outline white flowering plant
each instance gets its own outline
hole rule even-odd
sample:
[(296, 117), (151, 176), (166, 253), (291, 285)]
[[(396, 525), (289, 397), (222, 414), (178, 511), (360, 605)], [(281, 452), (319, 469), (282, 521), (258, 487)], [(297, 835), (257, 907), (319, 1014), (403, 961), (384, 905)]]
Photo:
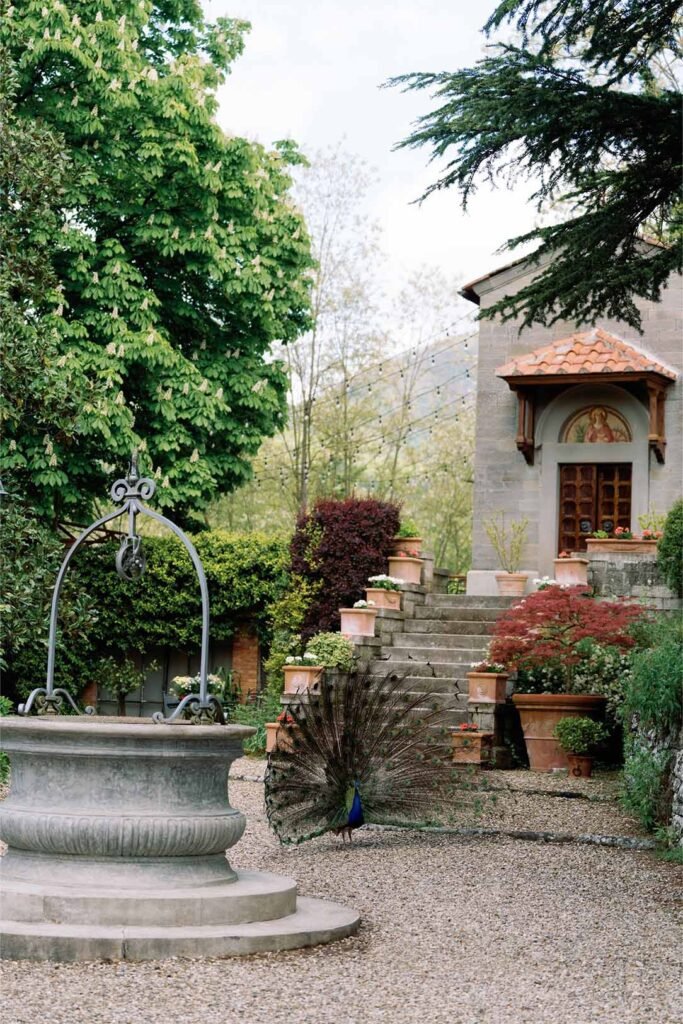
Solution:
[(385, 574), (379, 574), (368, 578), (368, 582), (372, 588), (390, 591), (399, 591), (403, 582), (401, 579)]
[[(234, 703), (237, 698), (237, 689), (232, 672), (220, 668), (219, 672), (207, 674), (208, 694), (217, 698), (220, 702), (229, 704)], [(171, 682), (170, 689), (171, 693), (180, 700), (191, 693), (199, 693), (200, 685), (200, 674), (192, 676), (187, 675), (174, 677)]]
[(536, 586), (537, 590), (546, 590), (553, 586), (562, 586), (562, 584), (558, 584), (556, 580), (547, 576), (532, 579), (532, 583)]
[(300, 655), (290, 655), (285, 658), (285, 666), (300, 666), (313, 665), (317, 664), (317, 659), (315, 654), (307, 651)]
[(363, 600), (362, 599), (357, 601), (353, 603), (353, 608), (362, 610), (365, 609), (370, 609), (375, 607), (375, 602)]

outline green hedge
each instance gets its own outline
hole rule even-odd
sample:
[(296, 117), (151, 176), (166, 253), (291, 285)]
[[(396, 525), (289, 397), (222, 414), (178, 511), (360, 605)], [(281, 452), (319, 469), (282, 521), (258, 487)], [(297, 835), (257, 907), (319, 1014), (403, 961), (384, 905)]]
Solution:
[[(93, 662), (104, 656), (120, 657), (130, 651), (145, 653), (157, 647), (193, 652), (199, 649), (201, 634), (201, 611), (200, 590), (189, 555), (177, 539), (150, 537), (143, 539), (148, 568), (140, 580), (134, 582), (122, 581), (116, 574), (114, 561), (119, 542), (113, 541), (95, 545), (78, 552), (69, 571), (71, 593), (85, 599), (92, 610), (91, 621), (58, 652), (55, 681), (75, 693), (92, 678)], [(211, 642), (228, 641), (243, 622), (251, 625), (267, 646), (271, 631), (271, 609), (287, 589), (289, 556), (287, 538), (262, 534), (236, 534), (217, 529), (193, 537), (207, 577), (211, 610)], [(22, 657), (15, 689), (23, 695), (44, 678), (45, 668), (47, 624), (45, 620), (43, 634), (36, 637), (36, 644)], [(67, 621), (72, 611), (66, 598), (62, 612)]]
[(667, 823), (671, 810), (671, 770), (673, 762), (673, 750), (683, 724), (683, 615), (676, 613), (671, 615), (661, 614), (648, 624), (643, 624), (635, 631), (638, 645), (631, 658), (631, 673), (627, 679), (623, 709), (624, 727), (624, 805), (649, 831)]
[(683, 596), (683, 499), (680, 499), (673, 505), (666, 518), (662, 537), (658, 544), (657, 553), (658, 565), (670, 589), (679, 596)]

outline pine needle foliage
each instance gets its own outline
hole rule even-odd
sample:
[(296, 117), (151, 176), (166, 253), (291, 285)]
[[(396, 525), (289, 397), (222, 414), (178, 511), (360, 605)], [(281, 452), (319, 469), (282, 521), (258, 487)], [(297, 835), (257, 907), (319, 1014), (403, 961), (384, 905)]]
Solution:
[[(565, 320), (589, 324), (604, 316), (619, 319), (640, 330), (636, 298), (658, 300), (671, 272), (682, 270), (683, 201), (681, 191), (681, 92), (671, 63), (681, 59), (679, 5), (663, 0), (650, 3), (562, 0), (547, 5), (539, 0), (508, 0), (497, 7), (484, 30), (488, 33), (511, 20), (522, 35), (521, 45), (497, 44), (475, 67), (453, 72), (405, 74), (388, 82), (408, 90), (432, 90), (437, 107), (420, 118), (400, 147), (432, 147), (432, 159), (448, 158), (445, 170), (423, 195), (454, 186), (460, 193), (464, 209), (482, 179), (494, 183), (528, 179), (536, 184), (532, 199), (540, 211), (562, 200), (564, 218), (508, 240), (506, 249), (537, 242), (529, 262), (540, 269), (530, 284), (485, 309), (483, 317), (519, 318), (522, 327)], [(654, 222), (662, 226), (658, 246), (643, 243)]]
[(290, 704), (280, 726), (291, 750), (271, 752), (265, 779), (266, 810), (269, 822), (282, 844), (295, 844), (344, 827), (348, 813), (347, 795), (357, 782), (366, 823), (424, 825), (437, 798), (451, 796), (464, 782), (452, 766), (450, 736), (446, 723), (447, 709), (428, 694), (408, 694), (399, 675), (374, 676), (365, 670), (323, 679), (318, 699)]

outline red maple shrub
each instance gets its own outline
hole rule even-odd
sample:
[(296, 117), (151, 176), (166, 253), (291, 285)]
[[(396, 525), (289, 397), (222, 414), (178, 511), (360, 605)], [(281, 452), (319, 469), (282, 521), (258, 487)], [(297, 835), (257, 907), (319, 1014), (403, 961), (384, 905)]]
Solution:
[(361, 597), (369, 576), (387, 572), (386, 560), (391, 548), (391, 541), (399, 528), (399, 507), (393, 504), (372, 499), (349, 499), (343, 500), (319, 500), (310, 512), (299, 517), (291, 545), (292, 573), (319, 585), (316, 597), (306, 615), (302, 630), (303, 641), (316, 632), (338, 630), (340, 625), (339, 608), (350, 606)]
[[(504, 664), (508, 670), (518, 672), (522, 690), (553, 692), (573, 692), (577, 667), (585, 668), (587, 655), (596, 647), (615, 649), (623, 653), (634, 645), (634, 638), (629, 631), (630, 627), (648, 611), (644, 607), (621, 599), (607, 602), (595, 600), (583, 585), (564, 587), (555, 585), (533, 593), (506, 611), (497, 621), (489, 651), (490, 660)], [(585, 671), (581, 676), (581, 686), (586, 687)]]

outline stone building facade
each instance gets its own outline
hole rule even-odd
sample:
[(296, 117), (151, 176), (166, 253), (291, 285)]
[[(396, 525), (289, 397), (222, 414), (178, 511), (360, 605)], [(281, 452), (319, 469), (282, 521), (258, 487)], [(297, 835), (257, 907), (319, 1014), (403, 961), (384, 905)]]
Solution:
[[(553, 561), (561, 549), (583, 550), (586, 536), (598, 528), (613, 531), (619, 524), (639, 532), (638, 516), (651, 510), (664, 514), (681, 494), (683, 479), (683, 283), (679, 274), (672, 277), (659, 303), (640, 301), (643, 335), (621, 321), (601, 320), (593, 328), (560, 321), (549, 328), (537, 325), (520, 332), (518, 323), (483, 320), (479, 329), (474, 500), (473, 569), (468, 575), (468, 593), (495, 593), (494, 571), (500, 568), (482, 523), (495, 512), (503, 512), (508, 520), (527, 518), (528, 530), (522, 568), (532, 576), (553, 575)], [(461, 294), (484, 309), (525, 286), (539, 270), (522, 259), (466, 285)]]

